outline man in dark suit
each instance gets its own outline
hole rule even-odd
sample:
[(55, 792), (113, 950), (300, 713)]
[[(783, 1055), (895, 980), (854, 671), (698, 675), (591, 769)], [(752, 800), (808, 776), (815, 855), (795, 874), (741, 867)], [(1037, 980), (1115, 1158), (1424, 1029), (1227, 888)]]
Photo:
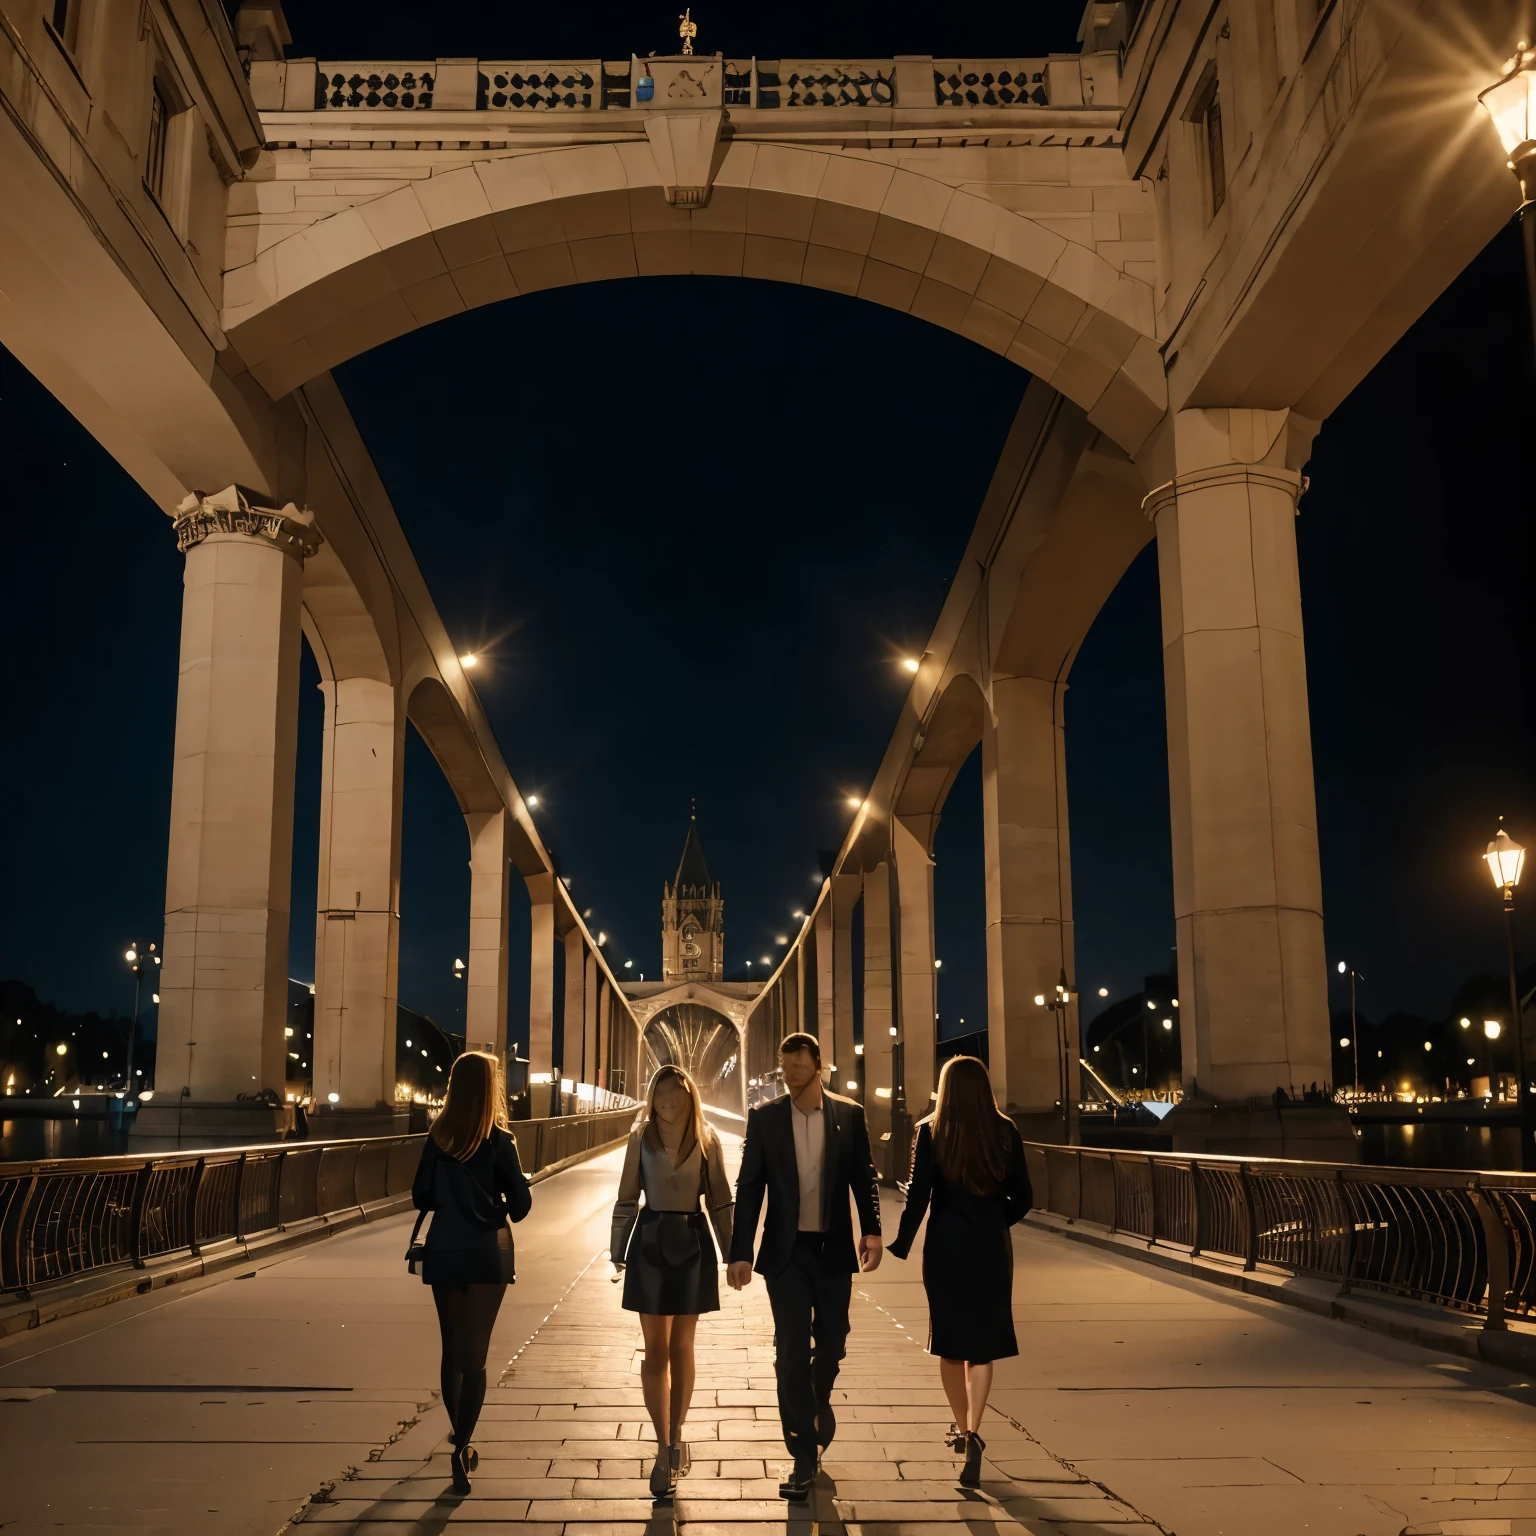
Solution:
[[(879, 1197), (862, 1105), (822, 1090), (820, 1043), (810, 1034), (794, 1033), (781, 1043), (781, 1070), (788, 1094), (748, 1113), (727, 1279), (737, 1290), (750, 1282), (759, 1216), (766, 1194), (767, 1214), (755, 1267), (766, 1279), (775, 1325), (777, 1395), (785, 1442), (795, 1466), (779, 1490), (786, 1499), (805, 1500), (818, 1468), (818, 1453), (830, 1444), (836, 1428), (830, 1400), (848, 1334), (852, 1274), (877, 1268), (882, 1252)], [(861, 1233), (855, 1250), (849, 1203), (850, 1191), (858, 1211)]]

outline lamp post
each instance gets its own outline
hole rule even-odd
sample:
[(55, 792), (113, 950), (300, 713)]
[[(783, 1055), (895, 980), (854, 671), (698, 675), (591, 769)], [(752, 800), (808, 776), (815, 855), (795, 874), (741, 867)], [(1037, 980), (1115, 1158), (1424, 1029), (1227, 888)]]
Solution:
[(1532, 1100), (1527, 1079), (1524, 1043), (1524, 1031), (1519, 1002), (1513, 922), (1515, 889), (1522, 873), (1525, 849), (1513, 840), (1501, 824), (1483, 856), (1494, 882), (1502, 897), (1506, 922), (1507, 955), (1510, 1021), (1515, 1043), (1516, 1090), (1521, 1142), (1520, 1168), (1527, 1171), (1536, 1160), (1532, 1154)]
[(1068, 1013), (1078, 992), (1077, 988), (1069, 985), (1063, 966), (1053, 992), (1048, 998), (1046, 994), (1035, 994), (1034, 1001), (1036, 1006), (1045, 1008), (1056, 1016), (1057, 1031), (1059, 1091), (1062, 1114), (1063, 1144), (1074, 1144), (1075, 1103), (1070, 1093), (1070, 1064), (1067, 1052), (1067, 1029)]
[(1536, 49), (1521, 41), (1508, 64), (1505, 76), (1482, 92), (1478, 98), (1492, 120), (1507, 157), (1507, 164), (1519, 183), (1522, 201), (1517, 215), (1521, 226), (1533, 338), (1536, 342), (1536, 205), (1536, 115)]
[(1337, 967), (1340, 974), (1348, 973), (1350, 986), (1350, 1012), (1351, 1016), (1350, 1043), (1353, 1051), (1354, 1093), (1357, 1100), (1360, 1094), (1357, 1009), (1356, 1004), (1356, 984), (1358, 979), (1365, 979), (1355, 968), (1340, 960)]
[[(135, 1000), (127, 1043), (124, 1106), (129, 1107), (134, 1097), (134, 1054), (141, 1004), (142, 983), (146, 971), (157, 971), (161, 964), (161, 958), (154, 943), (143, 949), (135, 942), (130, 945), (124, 956), (135, 978)], [(158, 1002), (158, 990), (153, 994)]]

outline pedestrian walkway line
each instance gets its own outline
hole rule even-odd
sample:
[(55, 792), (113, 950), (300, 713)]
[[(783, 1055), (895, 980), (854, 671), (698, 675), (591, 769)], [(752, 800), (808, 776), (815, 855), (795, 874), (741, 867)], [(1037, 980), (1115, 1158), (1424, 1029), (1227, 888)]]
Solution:
[(640, 1341), (637, 1319), (623, 1310), (605, 1264), (589, 1263), (491, 1387), (475, 1441), (481, 1459), (471, 1496), (451, 1494), (445, 1419), (438, 1407), (381, 1459), (369, 1462), (305, 1509), (299, 1521), (361, 1536), (425, 1536), (466, 1523), (529, 1536), (769, 1536), (769, 1527), (803, 1536), (1002, 1536), (1022, 1531), (1035, 1536), (1164, 1536), (1163, 1528), (1050, 1454), (1012, 1418), (989, 1414), (983, 1487), (966, 1491), (956, 1483), (959, 1463), (942, 1438), (951, 1418), (934, 1362), (904, 1328), (865, 1292), (855, 1292), (847, 1355), (834, 1399), (839, 1429), (808, 1504), (790, 1505), (778, 1497), (779, 1480), (789, 1470), (775, 1406), (772, 1318), (761, 1279), (740, 1293), (724, 1291), (721, 1311), (702, 1320), (698, 1336), (698, 1381), (686, 1429), (693, 1465), (673, 1501), (652, 1502), (646, 1483), (655, 1447), (639, 1381)]

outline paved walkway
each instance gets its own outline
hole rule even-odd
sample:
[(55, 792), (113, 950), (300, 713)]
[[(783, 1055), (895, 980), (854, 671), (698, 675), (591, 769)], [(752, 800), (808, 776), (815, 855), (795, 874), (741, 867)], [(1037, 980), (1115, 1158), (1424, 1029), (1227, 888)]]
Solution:
[(808, 1507), (787, 1506), (775, 1496), (785, 1459), (773, 1404), (771, 1329), (760, 1279), (700, 1326), (700, 1381), (689, 1424), (695, 1462), (673, 1506), (653, 1506), (644, 1485), (652, 1450), (638, 1383), (638, 1334), (599, 1255), (619, 1165), (612, 1154), (538, 1185), (533, 1216), (518, 1229), (519, 1283), (509, 1294), (491, 1349), (499, 1369), (476, 1440), (482, 1457), (473, 1495), (460, 1502), (448, 1493), (446, 1418), (436, 1400), (436, 1330), (429, 1298), (400, 1263), (409, 1221), (395, 1218), (209, 1284), (123, 1303), (0, 1345), (0, 1536), (69, 1532), (276, 1536), (296, 1522), (372, 1536), (428, 1536), (461, 1523), (526, 1536), (757, 1535), (770, 1525), (800, 1536), (936, 1536), (1156, 1531), (1206, 1536), (1536, 1536), (1536, 1390), (1511, 1375), (1156, 1271), (1037, 1230), (1018, 1232), (1015, 1305), (1022, 1355), (998, 1366), (984, 1488), (964, 1493), (941, 1435), (950, 1417), (922, 1342), (927, 1324), (917, 1261), (891, 1261), (857, 1283), (849, 1354), (839, 1388), (839, 1435)]

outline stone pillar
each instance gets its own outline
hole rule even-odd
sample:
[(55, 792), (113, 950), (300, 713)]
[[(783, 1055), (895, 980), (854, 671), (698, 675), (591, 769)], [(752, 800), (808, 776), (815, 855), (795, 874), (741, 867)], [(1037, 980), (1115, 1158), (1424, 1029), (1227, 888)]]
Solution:
[(233, 486), (214, 495), (191, 495), (178, 507), (175, 529), (186, 560), (172, 789), (155, 1097), (136, 1117), (138, 1134), (270, 1138), (285, 1112), (236, 1101), (238, 1095), (283, 1097), (286, 1074), (287, 969), (302, 563), (320, 542), (307, 512), (264, 505), (261, 495)]
[(597, 1080), (599, 1028), (599, 969), (595, 953), (589, 951), (585, 958), (584, 1011), (583, 1019), (582, 1060), (580, 1080), (595, 1085)]
[(1075, 1003), (1063, 1014), (1035, 1003), (1037, 995), (1054, 1000), (1063, 972), (1070, 987), (1075, 977), (1062, 706), (1066, 687), (1047, 679), (994, 678), (983, 728), (983, 803), (985, 848), (990, 1072), (998, 1102), (1015, 1114), (1027, 1138), (1059, 1142), (1073, 1139), (1080, 1077), (1078, 1017)]
[(510, 888), (509, 836), (511, 829), (511, 815), (505, 810), (466, 813), (470, 842), (471, 885), (469, 954), (466, 990), (466, 1048), (486, 1050), (504, 1061), (507, 1048)]
[(585, 1008), (585, 946), (580, 928), (573, 926), (564, 936), (565, 955), (561, 1061), (557, 1078), (563, 1077), (574, 1082), (580, 1079), (583, 1066), (582, 1056)]
[(835, 1059), (839, 1067), (839, 1092), (847, 1083), (858, 1083), (856, 1088), (847, 1090), (854, 1097), (863, 1100), (865, 1095), (863, 1070), (855, 1051), (853, 974), (852, 915), (862, 893), (862, 882), (858, 876), (837, 875), (832, 882), (830, 963), (832, 1022), (831, 1037)]
[(930, 1113), (935, 1082), (936, 1028), (936, 992), (933, 881), (933, 861), (926, 846), (901, 817), (892, 826), (900, 908), (899, 928), (901, 952), (900, 1027), (903, 1048), (905, 1106), (913, 1124)]
[(847, 1076), (858, 1077), (850, 1069), (850, 1061), (839, 1056), (835, 1036), (832, 971), (833, 947), (832, 894), (829, 890), (813, 915), (815, 1016), (814, 1029), (821, 1043), (828, 1085), (835, 1092), (841, 1092), (840, 1082)]
[(1317, 424), (1286, 411), (1181, 410), (1164, 427), (1153, 459), (1169, 476), (1143, 503), (1158, 532), (1185, 1104), (1171, 1121), (1178, 1145), (1289, 1156), (1359, 1157), (1346, 1117), (1330, 1107), (1249, 1110), (1247, 1103), (1327, 1081), (1331, 1062), (1315, 801), (1294, 517), (1304, 463)]
[(863, 1053), (860, 1079), (876, 1166), (884, 1172), (885, 1142), (891, 1129), (892, 1052), (896, 983), (893, 970), (891, 869), (883, 862), (864, 874), (864, 926)]
[(393, 684), (368, 678), (338, 678), (321, 682), (325, 703), (317, 893), (314, 1027), (311, 1056), (314, 1114), (325, 1121), (316, 1134), (337, 1135), (387, 1134), (407, 1109), (395, 1106), (400, 854), (404, 719)]
[(555, 993), (556, 946), (554, 894), (554, 876), (549, 873), (526, 877), (530, 897), (531, 945), (529, 1012), (529, 1075), (553, 1072), (553, 1034), (556, 1004)]

